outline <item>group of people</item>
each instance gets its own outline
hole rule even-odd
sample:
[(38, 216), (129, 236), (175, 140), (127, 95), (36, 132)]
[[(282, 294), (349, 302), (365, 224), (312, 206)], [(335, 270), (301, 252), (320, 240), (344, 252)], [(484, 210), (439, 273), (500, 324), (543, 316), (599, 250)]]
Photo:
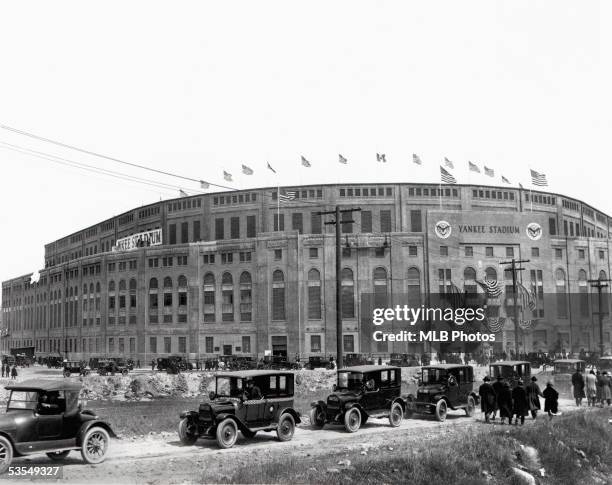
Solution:
[(573, 395), (577, 406), (581, 406), (583, 398), (587, 398), (587, 406), (599, 406), (603, 407), (606, 402), (609, 407), (612, 403), (612, 376), (606, 371), (601, 372), (598, 370), (590, 370), (584, 378), (581, 372), (577, 371), (572, 375), (572, 379)]
[(537, 379), (534, 375), (526, 386), (521, 379), (517, 380), (515, 387), (511, 389), (510, 383), (501, 376), (497, 377), (496, 381), (492, 384), (489, 376), (485, 376), (483, 384), (478, 388), (481, 401), (481, 409), (485, 417), (485, 422), (489, 423), (494, 420), (498, 411), (502, 425), (507, 418), (509, 425), (514, 420), (514, 424), (524, 424), (525, 417), (530, 413), (535, 420), (538, 412), (541, 408), (540, 397), (545, 398), (544, 409), (550, 418), (558, 414), (558, 393), (554, 388), (551, 382), (547, 383), (546, 388), (542, 391), (537, 383)]
[(12, 379), (16, 379), (18, 375), (18, 373), (16, 365), (11, 366), (7, 363), (2, 363), (2, 365), (1, 374), (2, 378), (7, 377), (11, 377)]

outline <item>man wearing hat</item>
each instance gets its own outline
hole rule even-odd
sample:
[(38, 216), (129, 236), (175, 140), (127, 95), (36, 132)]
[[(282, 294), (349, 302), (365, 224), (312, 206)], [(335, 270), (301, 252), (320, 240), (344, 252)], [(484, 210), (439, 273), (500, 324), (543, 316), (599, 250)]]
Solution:
[(530, 383), (525, 387), (525, 389), (528, 405), (532, 418), (536, 420), (537, 413), (541, 408), (540, 401), (540, 397), (543, 396), (542, 392), (537, 383), (537, 377), (533, 376)]
[(481, 402), (481, 409), (484, 414), (486, 423), (490, 423), (490, 414), (495, 413), (496, 405), (496, 395), (493, 387), (490, 383), (490, 378), (486, 375), (483, 380), (483, 384), (479, 387), (479, 394)]
[(495, 415), (497, 410), (499, 409), (499, 396), (503, 393), (504, 387), (503, 377), (500, 375), (498, 375), (496, 380), (492, 385), (493, 388), (496, 396), (496, 405), (494, 410), (492, 419), (495, 419)]
[(518, 425), (519, 418), (522, 426), (524, 424), (524, 420), (529, 408), (526, 393), (523, 382), (520, 378), (512, 391), (513, 415), (515, 418), (515, 425)]
[(545, 399), (545, 404), (544, 411), (548, 413), (550, 419), (558, 414), (558, 400), (559, 394), (554, 388), (552, 382), (548, 381), (545, 389), (543, 392), (543, 396)]

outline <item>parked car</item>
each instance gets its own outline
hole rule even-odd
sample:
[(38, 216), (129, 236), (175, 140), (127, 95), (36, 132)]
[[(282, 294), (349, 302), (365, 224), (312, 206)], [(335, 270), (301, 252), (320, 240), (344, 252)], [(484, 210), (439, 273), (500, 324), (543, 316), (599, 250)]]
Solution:
[(467, 416), (473, 416), (476, 406), (479, 402), (479, 396), (474, 390), (474, 375), (472, 366), (456, 364), (441, 364), (422, 367), (416, 396), (412, 395), (407, 396), (407, 417), (415, 413), (434, 415), (438, 421), (445, 421), (449, 407), (451, 410), (464, 409)]
[(266, 356), (258, 363), (257, 367), (258, 369), (281, 370), (295, 370), (300, 368), (300, 364), (295, 363), (288, 360), (286, 356), (276, 355), (271, 356)]
[(127, 375), (131, 371), (133, 370), (133, 363), (126, 359), (121, 357), (112, 357), (109, 359), (115, 363), (116, 371), (123, 375)]
[(612, 370), (612, 356), (604, 356), (599, 359), (597, 363), (597, 369), (600, 371), (607, 371), (609, 374)]
[(581, 373), (584, 373), (586, 369), (586, 363), (584, 360), (576, 359), (558, 359), (553, 362), (553, 379), (555, 387), (559, 394), (568, 397), (573, 395), (572, 388), (571, 377), (577, 370)]
[(391, 426), (396, 427), (400, 425), (404, 415), (406, 406), (405, 400), (401, 398), (401, 369), (397, 367), (368, 365), (343, 368), (337, 372), (337, 383), (333, 388), (333, 393), (329, 395), (325, 401), (321, 400), (311, 403), (310, 419), (313, 427), (321, 428), (327, 423), (343, 424), (347, 432), (355, 432), (370, 418), (388, 418)]
[(400, 367), (414, 367), (420, 365), (419, 360), (413, 354), (409, 354), (391, 353), (389, 364)]
[[(294, 409), (294, 376), (291, 372), (258, 370), (251, 370), (217, 374), (215, 391), (211, 391), (208, 402), (201, 403), (197, 411), (186, 411), (180, 414), (178, 432), (181, 442), (187, 445), (193, 445), (199, 437), (215, 437), (219, 448), (231, 448), (235, 443), (240, 430), (245, 438), (253, 438), (258, 431), (276, 431), (279, 441), (288, 441), (292, 439), (296, 424), (301, 422), (299, 413)], [(259, 390), (259, 396), (254, 397), (254, 391), (248, 389), (251, 383)]]
[(499, 361), (489, 365), (489, 375), (494, 381), (499, 375), (510, 384), (511, 388), (514, 388), (519, 380), (523, 380), (526, 384), (531, 377), (531, 364), (526, 361)]
[(83, 375), (84, 376), (90, 373), (91, 369), (86, 364), (84, 361), (63, 361), (63, 377), (69, 377), (73, 374)]
[(304, 368), (311, 370), (317, 368), (334, 369), (336, 364), (333, 357), (326, 358), (322, 356), (310, 356), (308, 361), (309, 362), (305, 364)]
[(98, 359), (98, 366), (97, 370), (98, 374), (104, 376), (109, 375), (113, 376), (117, 373), (120, 373), (124, 375), (128, 374), (128, 368), (120, 368), (114, 360), (110, 359)]
[(364, 365), (374, 365), (374, 360), (371, 355), (355, 353), (348, 353), (344, 355), (344, 366), (349, 367)]
[(165, 371), (171, 374), (177, 374), (183, 371), (192, 370), (194, 367), (192, 363), (190, 363), (181, 356), (168, 356), (170, 357), (157, 358), (157, 369), (160, 371)]
[(102, 420), (91, 410), (83, 410), (78, 401), (81, 383), (64, 380), (33, 379), (6, 386), (10, 393), (5, 414), (0, 415), (0, 473), (4, 473), (11, 464), (14, 457), (40, 453), (46, 453), (49, 458), (55, 461), (61, 461), (73, 450), (79, 450), (84, 461), (90, 464), (100, 463), (105, 459), (110, 443), (110, 437), (116, 437), (109, 423)]

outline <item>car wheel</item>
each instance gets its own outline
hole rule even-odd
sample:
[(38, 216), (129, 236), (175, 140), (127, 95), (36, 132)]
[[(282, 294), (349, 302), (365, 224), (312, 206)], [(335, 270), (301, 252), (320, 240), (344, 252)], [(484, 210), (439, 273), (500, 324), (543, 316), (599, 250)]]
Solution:
[(475, 402), (474, 398), (471, 396), (469, 396), (467, 401), (467, 405), (465, 409), (466, 415), (469, 417), (473, 417), (475, 410), (476, 405)]
[(290, 441), (294, 435), (295, 429), (295, 422), (293, 417), (290, 413), (285, 413), (280, 417), (277, 429), (277, 436), (280, 441)]
[(0, 436), (0, 474), (4, 473), (8, 468), (11, 464), (13, 457), (13, 448), (11, 443), (5, 436)]
[(310, 418), (311, 426), (315, 428), (322, 428), (325, 424), (326, 417), (324, 412), (321, 406), (316, 406), (310, 410)]
[(198, 436), (189, 431), (189, 421), (187, 418), (183, 418), (179, 423), (178, 429), (178, 433), (180, 441), (185, 445), (193, 445), (198, 440)]
[(437, 420), (442, 422), (446, 419), (447, 411), (447, 406), (445, 401), (444, 400), (440, 400), (436, 405), (435, 415)]
[(231, 448), (235, 443), (237, 439), (238, 430), (235, 422), (230, 418), (228, 418), (223, 421), (217, 426), (216, 437), (217, 443), (220, 448)]
[(105, 458), (110, 440), (108, 432), (104, 429), (100, 427), (94, 426), (86, 432), (81, 445), (81, 453), (85, 462), (89, 464), (97, 464), (102, 462)]
[(66, 370), (63, 372), (63, 376), (67, 378), (68, 376), (69, 378), (71, 374), (70, 371)]
[(389, 422), (392, 427), (396, 427), (400, 426), (403, 416), (404, 412), (402, 407), (400, 403), (394, 402), (391, 407), (389, 417)]
[(128, 375), (128, 371), (129, 370), (125, 369), (121, 372), (123, 376), (127, 376)]
[(346, 412), (344, 416), (344, 423), (345, 427), (348, 432), (352, 433), (356, 432), (359, 428), (361, 424), (361, 413), (358, 408), (352, 408)]
[(67, 457), (71, 450), (63, 450), (65, 451), (50, 452), (46, 453), (47, 456), (54, 461), (61, 461)]

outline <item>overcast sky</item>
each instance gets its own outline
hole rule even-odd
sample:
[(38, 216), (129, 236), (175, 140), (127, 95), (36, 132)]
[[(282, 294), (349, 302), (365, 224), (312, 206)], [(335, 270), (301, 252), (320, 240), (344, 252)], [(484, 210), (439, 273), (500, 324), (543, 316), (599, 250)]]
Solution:
[[(0, 42), (2, 69), (0, 80), (0, 123), (121, 159), (238, 188), (309, 183), (364, 182), (439, 182), (439, 164), (445, 156), (457, 164), (456, 175), (461, 183), (500, 183), (499, 174), (527, 186), (530, 167), (547, 174), (551, 190), (577, 197), (612, 215), (609, 174), (612, 115), (612, 6), (610, 2), (526, 1), (312, 1), (146, 2), (21, 1), (3, 3), (0, 9)], [(197, 184), (139, 171), (0, 129), (1, 202), (0, 281), (43, 267), (44, 244), (136, 206), (179, 195), (178, 188), (161, 189), (87, 172), (5, 148), (8, 144), (183, 187), (189, 194), (198, 189)], [(495, 169), (495, 179), (467, 173), (467, 160)], [(239, 174), (243, 163), (256, 170), (253, 176)], [(386, 153), (388, 164), (376, 163), (375, 152)], [(234, 184), (223, 182), (223, 169), (234, 175)], [(300, 166), (301, 154), (313, 163), (309, 170)], [(412, 152), (424, 161), (422, 168), (412, 164)], [(278, 178), (265, 169), (266, 161), (278, 170)], [(349, 160), (346, 166), (337, 163), (339, 152)]]

